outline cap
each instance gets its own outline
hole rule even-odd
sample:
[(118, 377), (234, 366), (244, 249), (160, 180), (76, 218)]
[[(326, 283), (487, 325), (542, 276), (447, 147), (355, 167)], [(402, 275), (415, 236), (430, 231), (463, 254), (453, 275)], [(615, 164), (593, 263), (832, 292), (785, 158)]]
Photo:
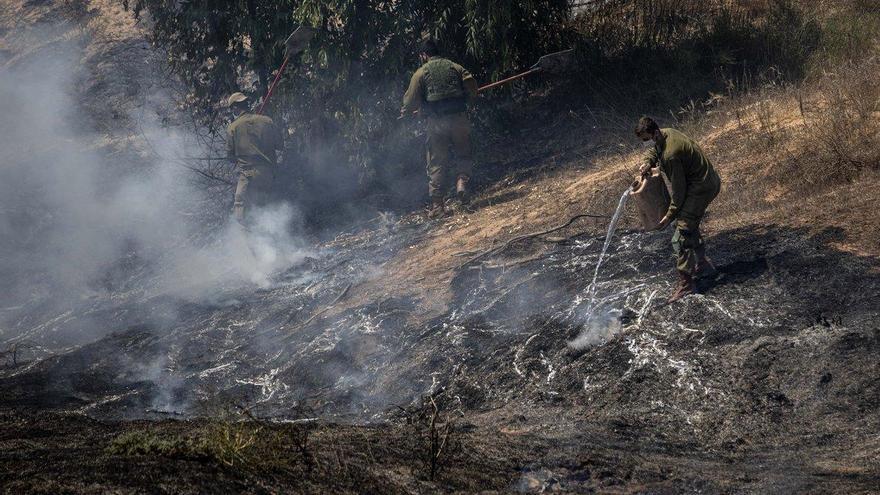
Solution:
[(227, 107), (231, 107), (235, 104), (246, 101), (248, 99), (247, 96), (240, 92), (235, 92), (229, 96), (226, 102)]

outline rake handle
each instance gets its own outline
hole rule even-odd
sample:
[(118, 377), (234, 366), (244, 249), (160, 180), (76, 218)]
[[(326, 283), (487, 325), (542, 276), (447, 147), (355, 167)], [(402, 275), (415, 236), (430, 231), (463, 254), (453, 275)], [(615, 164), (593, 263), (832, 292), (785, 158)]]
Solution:
[(534, 68), (525, 72), (506, 78), (478, 88), (478, 92), (482, 92), (505, 84), (525, 77), (527, 76), (541, 71), (541, 68)]
[(286, 56), (273, 81), (266, 95), (257, 112), (257, 114), (262, 114), (266, 104), (274, 92), (276, 86), (279, 81), (281, 76), (289, 61), (289, 56)]

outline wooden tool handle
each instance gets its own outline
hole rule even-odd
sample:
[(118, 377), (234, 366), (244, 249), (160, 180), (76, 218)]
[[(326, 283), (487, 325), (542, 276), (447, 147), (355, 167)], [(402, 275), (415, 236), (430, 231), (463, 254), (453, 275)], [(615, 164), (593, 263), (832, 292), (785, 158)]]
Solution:
[(492, 83), (479, 88), (478, 87), (478, 92), (482, 92), (505, 84), (525, 77), (534, 73), (538, 72), (542, 69), (534, 68), (522, 73)]

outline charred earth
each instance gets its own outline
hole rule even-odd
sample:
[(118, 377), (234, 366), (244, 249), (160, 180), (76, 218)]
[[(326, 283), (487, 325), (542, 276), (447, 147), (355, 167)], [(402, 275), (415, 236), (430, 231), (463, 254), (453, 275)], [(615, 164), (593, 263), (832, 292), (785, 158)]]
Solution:
[[(266, 231), (244, 232), (211, 217), (220, 239), (192, 249), (153, 232), (173, 227), (160, 216), (141, 218), (148, 227), (131, 232), (128, 217), (88, 233), (115, 246), (119, 261), (73, 290), (56, 291), (50, 282), (72, 263), (48, 263), (67, 246), (42, 251), (39, 225), (67, 224), (63, 211), (2, 205), (0, 346), (0, 490), (4, 493), (542, 493), (878, 493), (880, 485), (880, 275), (877, 260), (876, 174), (834, 188), (796, 204), (786, 190), (766, 190), (767, 161), (785, 162), (770, 152), (734, 160), (724, 143), (747, 142), (739, 133), (756, 133), (747, 113), (765, 108), (753, 103), (702, 135), (727, 183), (709, 217), (706, 239), (719, 274), (700, 282), (700, 294), (666, 305), (673, 280), (668, 232), (638, 232), (628, 210), (620, 229), (606, 240), (606, 216), (630, 178), (623, 157), (601, 153), (620, 141), (596, 129), (556, 132), (573, 124), (555, 116), (555, 126), (508, 138), (514, 153), (484, 161), (473, 212), (429, 222), (420, 214), (377, 214), (374, 220), (324, 243), (287, 238), (291, 209), (269, 210)], [(92, 170), (102, 188), (134, 172), (159, 175), (177, 168), (147, 167), (154, 147), (172, 148), (177, 140), (156, 141), (144, 121), (163, 129), (181, 127), (169, 88), (156, 83), (162, 64), (129, 14), (112, 1), (65, 2), (8, 0), (0, 17), (0, 88), (5, 96), (27, 94), (26, 80), (49, 95), (78, 98), (72, 113), (94, 128), (45, 144), (2, 141), (18, 171), (47, 168), (60, 157), (83, 156), (75, 170)], [(75, 62), (73, 77), (42, 88), (45, 60)], [(776, 111), (785, 125), (803, 127), (804, 107), (787, 100)], [(15, 199), (27, 200), (27, 181), (10, 172)], [(549, 229), (584, 211), (601, 214), (559, 230)], [(23, 68), (40, 67), (38, 79), (6, 79)], [(17, 263), (33, 253), (49, 253), (39, 266)], [(41, 106), (18, 101), (6, 114)], [(38, 124), (60, 120), (54, 108)], [(591, 284), (605, 242), (608, 253)], [(0, 135), (25, 136), (8, 125)], [(77, 185), (62, 173), (62, 186)]]

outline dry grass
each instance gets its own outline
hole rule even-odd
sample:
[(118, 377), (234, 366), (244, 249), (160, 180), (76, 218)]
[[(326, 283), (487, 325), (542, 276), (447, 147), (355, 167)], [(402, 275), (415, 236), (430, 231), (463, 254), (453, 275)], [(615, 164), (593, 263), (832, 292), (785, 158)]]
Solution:
[(160, 434), (152, 428), (136, 429), (121, 434), (112, 439), (106, 449), (106, 454), (121, 456), (154, 457), (176, 459), (206, 460), (241, 471), (254, 472), (290, 472), (310, 469), (314, 462), (309, 442), (311, 427), (306, 424), (293, 424), (283, 425), (261, 421), (251, 417), (212, 419), (184, 434)]
[[(880, 87), (872, 82), (880, 67), (877, 58), (845, 66), (801, 86), (768, 85), (741, 97), (716, 98), (705, 112), (694, 110), (681, 119), (681, 127), (704, 147), (723, 177), (722, 193), (709, 210), (705, 226), (707, 234), (748, 225), (771, 224), (813, 228), (817, 232), (828, 227), (840, 228), (843, 236), (834, 242), (837, 248), (864, 255), (880, 257), (880, 218), (874, 207), (880, 196)], [(551, 173), (537, 175), (507, 187), (494, 187), (476, 201), (486, 205), (472, 215), (458, 215), (438, 225), (433, 232), (383, 266), (381, 278), (353, 288), (347, 305), (357, 305), (376, 298), (378, 293), (414, 296), (421, 301), (420, 313), (412, 317), (420, 321), (444, 311), (451, 298), (450, 283), (463, 258), (455, 254), (480, 251), (518, 235), (560, 224), (578, 213), (608, 214), (614, 209), (618, 197), (631, 180), (633, 164), (639, 162), (642, 152), (625, 150), (592, 155), (593, 164), (586, 170), (574, 168), (575, 163), (563, 164)], [(604, 229), (604, 223), (588, 222), (573, 227), (569, 233), (587, 229), (600, 234)], [(623, 228), (637, 228), (632, 212), (622, 222)], [(614, 138), (621, 139), (626, 131), (622, 130)]]
[[(848, 64), (818, 80), (799, 87), (769, 87), (743, 98), (728, 103), (711, 116), (699, 122), (691, 132), (696, 136), (700, 136), (724, 177), (724, 191), (713, 208), (724, 226), (744, 225), (750, 222), (767, 222), (846, 227), (852, 224), (876, 224), (877, 214), (856, 207), (864, 197), (876, 197), (876, 173), (880, 167), (880, 89), (872, 82), (880, 63), (876, 58), (856, 64)], [(849, 235), (864, 252), (877, 252), (876, 243), (864, 235), (861, 227)], [(853, 205), (830, 219), (826, 213), (843, 205)]]

